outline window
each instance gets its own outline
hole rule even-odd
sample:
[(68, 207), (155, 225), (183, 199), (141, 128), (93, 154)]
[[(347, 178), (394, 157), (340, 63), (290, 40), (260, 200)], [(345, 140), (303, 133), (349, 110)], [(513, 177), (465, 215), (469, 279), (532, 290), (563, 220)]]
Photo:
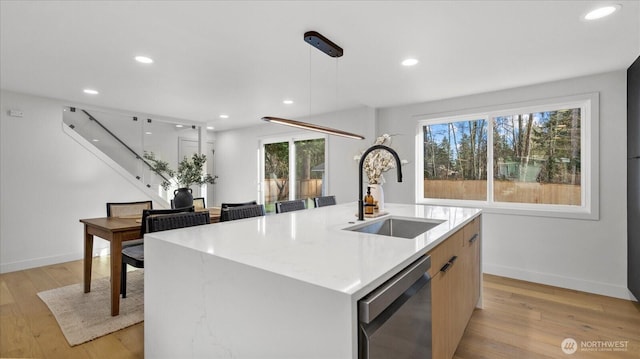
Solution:
[(493, 131), (494, 201), (499, 202), (532, 203), (580, 206), (581, 202), (581, 140), (580, 136), (581, 108), (577, 107), (543, 112), (498, 116), (493, 118)]
[(454, 120), (442, 123), (427, 124), (423, 126), (424, 144), (424, 198), (432, 198), (470, 200), (487, 200), (487, 121), (483, 118), (472, 118), (467, 120)]
[(262, 144), (262, 159), (261, 172), (263, 173), (261, 182), (262, 198), (266, 212), (275, 212), (275, 202), (279, 201), (299, 199), (308, 199), (307, 207), (311, 208), (313, 204), (312, 198), (326, 194), (325, 156), (325, 138), (301, 138), (264, 140)]
[(577, 218), (597, 218), (597, 178), (593, 174), (597, 164), (597, 94), (519, 106), (509, 109), (494, 109), (473, 115), (462, 114), (419, 121), (417, 140), (417, 203), (426, 203), (479, 206), (498, 211), (506, 209), (511, 213), (522, 211), (537, 211), (556, 214), (564, 213)]

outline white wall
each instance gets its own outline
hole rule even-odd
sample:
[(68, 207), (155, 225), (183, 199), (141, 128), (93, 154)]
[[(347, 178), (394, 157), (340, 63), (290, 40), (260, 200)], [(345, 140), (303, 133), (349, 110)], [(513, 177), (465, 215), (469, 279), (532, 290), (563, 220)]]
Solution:
[[(339, 202), (355, 202), (357, 189), (357, 165), (352, 156), (370, 146), (375, 134), (388, 133), (397, 134), (392, 144), (402, 158), (413, 159), (416, 115), (439, 113), (591, 92), (600, 92), (600, 219), (596, 221), (494, 214), (485, 214), (483, 228), (484, 271), (490, 273), (623, 298), (632, 298), (626, 287), (626, 102), (626, 72), (609, 73), (490, 93), (377, 110), (363, 108), (305, 119), (315, 123), (363, 134), (368, 139), (361, 141), (329, 136), (329, 192), (336, 195)], [(77, 219), (105, 216), (105, 202), (145, 199), (145, 193), (61, 131), (62, 106), (69, 103), (3, 91), (0, 98), (0, 271), (5, 272), (82, 258), (82, 226)], [(260, 138), (295, 133), (295, 129), (265, 123), (258, 126), (217, 133), (215, 173), (221, 176), (214, 187), (216, 203), (250, 200), (257, 197), (257, 151)], [(403, 167), (405, 182), (388, 181), (385, 185), (385, 197), (388, 202), (414, 203), (415, 168), (410, 164)], [(23, 110), (24, 118), (8, 117), (9, 109)], [(98, 239), (95, 244), (98, 249), (107, 243)]]
[[(216, 153), (215, 171), (220, 177), (214, 187), (216, 205), (225, 202), (241, 202), (257, 199), (258, 178), (259, 174), (258, 161), (258, 152), (260, 139), (283, 136), (299, 133), (310, 133), (276, 124), (265, 123), (256, 126), (233, 130), (217, 132), (215, 145)], [(367, 138), (361, 141), (334, 136), (328, 136), (328, 158), (329, 168), (328, 179), (329, 183), (328, 192), (334, 195), (339, 203), (356, 201), (358, 188), (357, 162), (352, 157), (371, 145), (375, 131), (375, 111), (367, 107), (355, 109), (300, 119), (296, 119), (363, 135)], [(354, 214), (356, 209), (354, 205)]]
[[(78, 220), (82, 218), (102, 217), (106, 215), (105, 202), (148, 200), (146, 193), (62, 131), (62, 107), (70, 103), (5, 91), (1, 91), (0, 99), (0, 273), (79, 259), (83, 257), (83, 227)], [(108, 242), (96, 238), (94, 245), (95, 252), (108, 246)], [(25, 114), (23, 118), (9, 117), (8, 110), (20, 110)], [(154, 203), (154, 207), (159, 207), (158, 203)]]
[[(478, 108), (541, 99), (596, 92), (600, 94), (600, 219), (595, 221), (485, 213), (483, 224), (483, 260), (485, 272), (520, 279), (628, 299), (633, 297), (626, 287), (627, 270), (626, 223), (626, 70), (489, 93), (378, 110), (377, 124), (379, 132), (400, 133), (406, 136), (407, 141), (395, 141), (393, 146), (404, 157), (407, 153), (412, 160), (415, 156), (414, 141), (417, 115), (437, 114), (467, 109), (471, 112)], [(389, 181), (385, 186), (385, 198), (390, 202), (415, 203), (415, 169), (413, 165), (403, 167), (406, 182), (401, 184)]]

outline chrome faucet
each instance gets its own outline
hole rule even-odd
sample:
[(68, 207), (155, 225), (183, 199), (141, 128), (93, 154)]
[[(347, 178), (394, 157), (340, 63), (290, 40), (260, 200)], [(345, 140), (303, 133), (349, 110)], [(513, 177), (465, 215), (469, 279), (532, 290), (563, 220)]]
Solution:
[(385, 150), (390, 153), (394, 156), (396, 162), (397, 174), (397, 181), (402, 182), (401, 160), (398, 155), (394, 150), (389, 147), (382, 145), (374, 145), (366, 150), (362, 155), (360, 159), (359, 166), (359, 179), (358, 202), (358, 220), (363, 222), (364, 218), (364, 212), (363, 189), (363, 169), (364, 161), (368, 154), (375, 150)]

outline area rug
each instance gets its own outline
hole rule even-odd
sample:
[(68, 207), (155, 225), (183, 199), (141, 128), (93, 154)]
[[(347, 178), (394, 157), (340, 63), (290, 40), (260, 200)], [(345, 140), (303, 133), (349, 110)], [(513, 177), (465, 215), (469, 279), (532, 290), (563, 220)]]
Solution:
[(37, 293), (54, 315), (65, 337), (72, 347), (119, 330), (143, 321), (144, 317), (143, 305), (144, 301), (143, 270), (136, 270), (127, 273), (127, 298), (120, 298), (120, 314), (116, 317), (111, 316), (110, 298), (110, 282), (108, 277), (92, 280), (90, 293), (83, 293), (83, 283), (76, 284)]

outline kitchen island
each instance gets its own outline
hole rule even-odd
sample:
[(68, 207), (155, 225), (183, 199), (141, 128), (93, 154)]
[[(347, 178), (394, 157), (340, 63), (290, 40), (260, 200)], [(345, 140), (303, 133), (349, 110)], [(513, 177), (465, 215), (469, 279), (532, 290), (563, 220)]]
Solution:
[(480, 215), (479, 209), (415, 205), (387, 204), (385, 210), (395, 217), (417, 218), (444, 221), (431, 230), (412, 239), (391, 237), (343, 230), (356, 224), (357, 204), (351, 203), (235, 221), (148, 234), (145, 239), (145, 356), (157, 358), (357, 358), (357, 301)]

